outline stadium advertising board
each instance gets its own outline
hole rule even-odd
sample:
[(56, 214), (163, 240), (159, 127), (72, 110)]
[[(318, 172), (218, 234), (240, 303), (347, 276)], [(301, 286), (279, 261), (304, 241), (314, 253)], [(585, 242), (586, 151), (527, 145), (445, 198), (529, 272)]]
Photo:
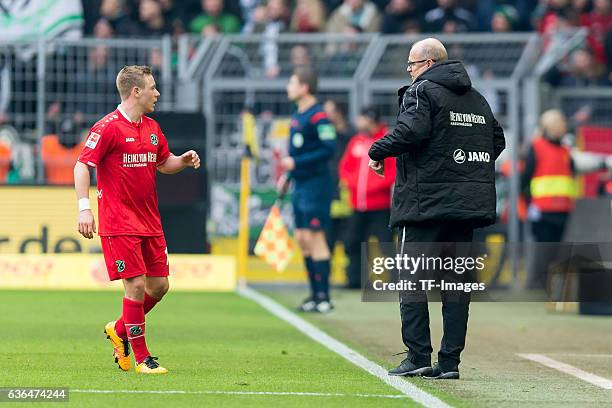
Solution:
[[(99, 239), (86, 240), (77, 232), (77, 213), (76, 196), (73, 187), (21, 187), (3, 186), (0, 190), (0, 254), (37, 253), (97, 253), (101, 252)], [(93, 212), (97, 215), (96, 189), (91, 189), (90, 194)]]
[[(102, 254), (39, 254), (35, 255), (17, 254), (0, 254), (0, 288), (39, 289), (123, 289), (120, 281), (109, 282), (104, 260)], [(234, 291), (236, 284), (236, 273), (235, 258), (227, 256), (195, 255), (171, 255), (169, 259), (170, 263), (170, 284), (173, 290), (179, 290)]]

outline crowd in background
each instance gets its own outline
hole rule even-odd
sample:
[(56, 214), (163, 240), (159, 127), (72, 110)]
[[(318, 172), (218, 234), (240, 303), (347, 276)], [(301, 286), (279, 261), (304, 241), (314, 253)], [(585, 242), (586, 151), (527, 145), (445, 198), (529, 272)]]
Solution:
[(552, 85), (575, 86), (608, 84), (612, 76), (612, 0), (347, 0), (83, 0), (85, 15), (85, 34), (100, 38), (123, 37), (153, 37), (167, 34), (173, 36), (188, 33), (209, 37), (220, 34), (240, 33), (273, 35), (286, 32), (297, 33), (373, 33), (392, 34), (489, 32), (500, 33), (522, 31), (536, 31), (549, 36), (561, 29), (572, 27), (587, 27), (590, 33), (586, 46), (575, 50), (570, 59), (552, 72), (547, 79)]
[(86, 21), (85, 34), (95, 34), (98, 25), (108, 25), (113, 36), (120, 37), (191, 33), (207, 36), (222, 33), (249, 33), (271, 30), (270, 26), (275, 26), (278, 31), (301, 33), (324, 32), (342, 32), (347, 25), (351, 25), (363, 32), (379, 32), (385, 34), (432, 32), (452, 33), (482, 31), (504, 32), (537, 30), (543, 33), (560, 25), (585, 26), (597, 31), (597, 36), (610, 25), (610, 0), (602, 0), (452, 0), (182, 0), (83, 0)]

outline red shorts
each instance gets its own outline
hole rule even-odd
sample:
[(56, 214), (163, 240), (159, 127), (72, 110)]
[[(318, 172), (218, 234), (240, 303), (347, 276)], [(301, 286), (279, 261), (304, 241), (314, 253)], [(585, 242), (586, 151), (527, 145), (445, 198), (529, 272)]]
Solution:
[(166, 243), (164, 236), (105, 236), (101, 237), (102, 248), (109, 277), (111, 281), (120, 279), (124, 279), (142, 275), (157, 277), (165, 277), (169, 275), (169, 267)]

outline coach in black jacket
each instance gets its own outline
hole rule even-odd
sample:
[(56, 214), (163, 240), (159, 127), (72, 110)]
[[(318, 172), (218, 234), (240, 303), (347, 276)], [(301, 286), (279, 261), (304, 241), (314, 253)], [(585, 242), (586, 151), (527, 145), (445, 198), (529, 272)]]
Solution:
[[(496, 214), (495, 205), (494, 162), (505, 147), (503, 130), (493, 115), (485, 98), (472, 87), (470, 79), (461, 62), (449, 60), (443, 44), (431, 37), (414, 44), (410, 51), (407, 70), (413, 80), (412, 85), (401, 88), (398, 92), (399, 114), (393, 131), (373, 144), (369, 152), (371, 168), (379, 174), (384, 172), (384, 158), (396, 156), (397, 173), (391, 212), (390, 226), (399, 228), (402, 252), (405, 242), (472, 242), (474, 228), (493, 224)], [(431, 368), (431, 344), (427, 301), (411, 301), (409, 296), (400, 296), (403, 340), (408, 349), (408, 357), (396, 368), (390, 371), (391, 375), (422, 375), (428, 378), (459, 378), (460, 354), (465, 344), (469, 304), (469, 295), (464, 296), (461, 301), (450, 302), (442, 292), (444, 333), (438, 357), (438, 363)]]

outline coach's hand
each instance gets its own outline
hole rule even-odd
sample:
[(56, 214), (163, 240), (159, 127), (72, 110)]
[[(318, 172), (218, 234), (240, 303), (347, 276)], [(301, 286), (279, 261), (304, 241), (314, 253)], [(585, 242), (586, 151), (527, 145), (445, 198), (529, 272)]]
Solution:
[(92, 212), (90, 209), (86, 209), (79, 212), (78, 221), (78, 229), (79, 233), (85, 237), (85, 238), (92, 239), (96, 230), (95, 220)]
[(200, 166), (200, 159), (197, 153), (193, 150), (189, 150), (181, 155), (181, 159), (183, 163), (186, 167), (192, 167), (197, 170)]
[(282, 168), (286, 171), (291, 171), (295, 169), (295, 163), (294, 159), (290, 156), (286, 156), (288, 157), (284, 157), (281, 161), (281, 164)]
[(375, 161), (371, 159), (369, 161), (369, 166), (375, 173), (381, 177), (384, 177), (384, 161)]

